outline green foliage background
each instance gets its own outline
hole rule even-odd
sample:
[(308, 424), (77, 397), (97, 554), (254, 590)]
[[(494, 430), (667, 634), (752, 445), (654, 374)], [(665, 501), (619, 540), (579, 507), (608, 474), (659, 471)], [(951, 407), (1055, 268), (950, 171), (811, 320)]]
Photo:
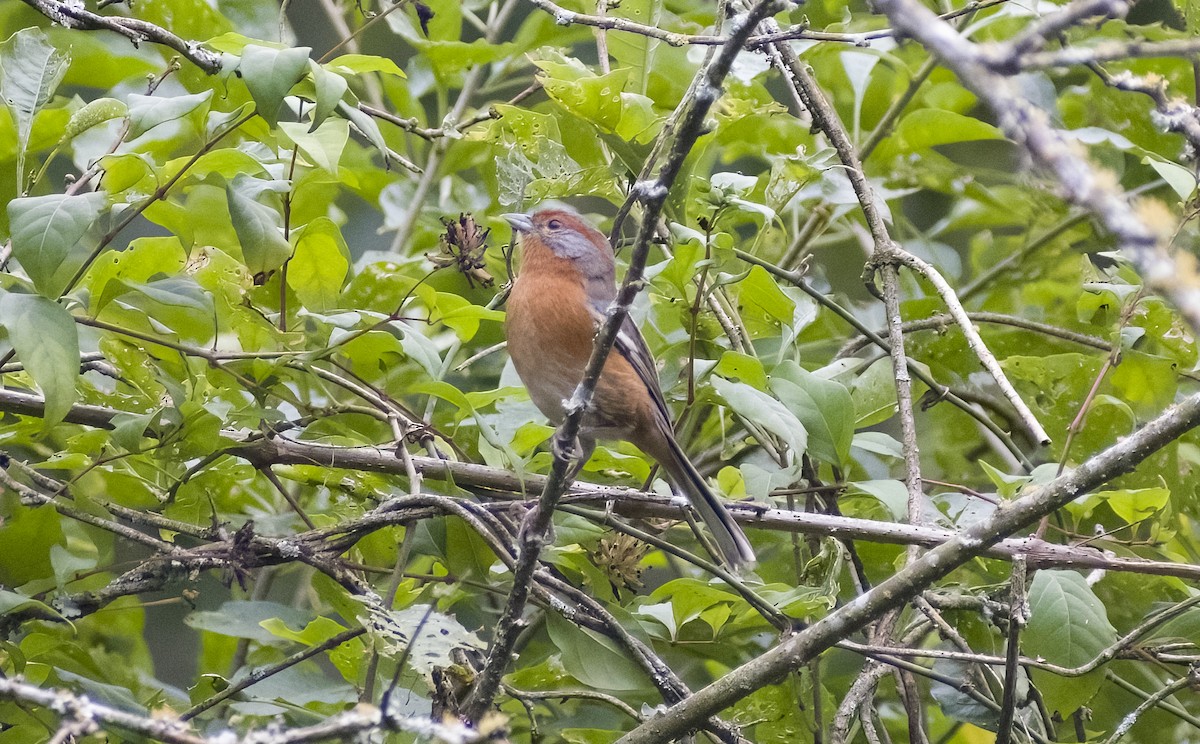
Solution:
[[(247, 674), (387, 613), (430, 658), (375, 627), (194, 715), (196, 732), (312, 724), (362, 701), (376, 705), (398, 671), (405, 716), (440, 715), (472, 679), (463, 659), (486, 647), (511, 576), (474, 521), (432, 509), (362, 527), (325, 562), (237, 553), (238, 536), (329, 536), (402, 494), (426, 492), (458, 504), (504, 502), (522, 491), (444, 472), (420, 459), (423, 481), (405, 477), (405, 457), (386, 469), (333, 469), (321, 461), (246, 457), (239, 446), (276, 437), (317, 445), (443, 456), (522, 477), (548, 469), (547, 427), (500, 352), (509, 229), (499, 216), (552, 198), (572, 202), (607, 229), (671, 112), (685, 96), (707, 48), (611, 30), (601, 65), (592, 28), (566, 24), (531, 3), (440, 0), (381, 7), (165, 0), (97, 11), (151, 22), (211, 55), (211, 72), (158, 43), (53, 25), (30, 4), (0, 0), (0, 188), (7, 261), (0, 279), (2, 385), (45, 402), (3, 398), (0, 445), (8, 464), (0, 516), (0, 672), (147, 716), (184, 713)], [(954, 529), (1120, 440), (1196, 386), (1196, 340), (1168, 303), (1149, 292), (1103, 231), (995, 127), (995, 117), (918, 43), (796, 40), (859, 150), (896, 239), (947, 278), (1054, 444), (1038, 448), (949, 319), (910, 330), (906, 351), (925, 373), (966, 401), (967, 412), (914, 383), (927, 520)], [(654, 250), (635, 315), (662, 366), (661, 379), (697, 462), (728, 498), (889, 522), (905, 519), (904, 470), (891, 362), (838, 313), (881, 330), (885, 313), (860, 280), (871, 242), (841, 164), (762, 53), (743, 53), (667, 201), (669, 245)], [(547, 564), (601, 605), (695, 689), (771, 647), (778, 630), (737, 591), (680, 558), (613, 538), (595, 505), (559, 515)], [(536, 607), (498, 707), (513, 740), (613, 741), (665, 700), (623, 644), (551, 606)], [(1086, 67), (1025, 71), (1019, 86), (1111, 182), (1137, 195), (1139, 212), (1185, 253), (1195, 245), (1194, 170), (1181, 135), (1165, 133), (1150, 98), (1119, 89)], [(1198, 440), (1189, 433), (1101, 492), (1083, 494), (1051, 521), (1047, 539), (1180, 564), (1196, 563)], [(1032, 575), (1022, 653), (1068, 667), (1085, 664), (1150, 614), (1196, 595), (1181, 577), (1045, 570)], [(810, 623), (904, 563), (903, 547), (756, 528), (747, 526), (762, 561), (744, 583), (784, 617)], [(1071, 678), (1035, 669), (1028, 678), (1065, 739), (1108, 736), (1127, 712), (1187, 667), (1150, 664), (1135, 656)], [(836, 649), (802, 673), (753, 694), (722, 715), (755, 741), (806, 741), (827, 728), (864, 659)], [(979, 654), (1004, 655), (1005, 632), (990, 603), (1007, 599), (1008, 563), (978, 559), (935, 590), (960, 641)], [(930, 738), (955, 743), (988, 741), (996, 710), (946, 683), (974, 675), (962, 663), (939, 660), (915, 682)], [(1190, 9), (1140, 2), (1128, 18), (1070, 28), (1063, 43), (1190, 38)], [(621, 0), (608, 14), (683, 35), (714, 34), (715, 6), (699, 0)], [(864, 3), (816, 0), (778, 13), (779, 24), (848, 36), (887, 27)], [(1197, 702), (1185, 692), (1141, 717), (1125, 741), (1194, 741)], [(954, 20), (976, 42), (1010, 40), (1036, 20), (1027, 4), (990, 2)], [(581, 481), (638, 487), (652, 471), (636, 448), (608, 443), (583, 470)], [(50, 740), (59, 719), (47, 708), (0, 699), (0, 743)], [(491, 232), (474, 274), (446, 266), (446, 224), (466, 214)], [(1105, 73), (1159, 76), (1172, 96), (1194, 91), (1193, 60), (1184, 56), (1112, 62)], [(902, 272), (903, 320), (935, 319), (946, 306), (924, 279)], [(1137, 642), (1178, 642), (1177, 657), (1195, 653), (1200, 615), (1187, 609)], [(874, 720), (901, 741), (910, 725), (894, 683), (879, 688)], [(703, 556), (687, 527), (652, 524), (664, 539)], [(395, 600), (384, 610), (354, 594), (355, 581)], [(489, 511), (511, 531), (521, 515), (503, 504)], [(926, 630), (917, 645), (958, 648)], [(153, 580), (116, 592), (136, 572)], [(1041, 727), (1031, 702), (1017, 717)], [(995, 677), (976, 691), (998, 701)], [(809, 293), (785, 278), (799, 268)], [(1008, 447), (981, 420), (1012, 436)], [(207, 544), (220, 560), (197, 562)]]

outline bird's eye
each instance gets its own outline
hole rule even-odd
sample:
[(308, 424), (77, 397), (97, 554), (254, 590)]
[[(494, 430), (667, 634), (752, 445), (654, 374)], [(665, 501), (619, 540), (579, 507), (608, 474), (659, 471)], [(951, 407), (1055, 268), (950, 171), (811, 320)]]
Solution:
[(547, 227), (552, 230), (556, 230), (561, 229), (562, 225), (561, 221), (556, 219), (552, 219), (547, 222)]

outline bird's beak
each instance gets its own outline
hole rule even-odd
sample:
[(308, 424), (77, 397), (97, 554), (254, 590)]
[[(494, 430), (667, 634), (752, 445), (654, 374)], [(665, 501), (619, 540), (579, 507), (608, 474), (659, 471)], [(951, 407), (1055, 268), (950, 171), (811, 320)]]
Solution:
[(507, 213), (501, 215), (512, 227), (517, 232), (530, 232), (534, 230), (534, 225), (530, 216), (520, 213)]

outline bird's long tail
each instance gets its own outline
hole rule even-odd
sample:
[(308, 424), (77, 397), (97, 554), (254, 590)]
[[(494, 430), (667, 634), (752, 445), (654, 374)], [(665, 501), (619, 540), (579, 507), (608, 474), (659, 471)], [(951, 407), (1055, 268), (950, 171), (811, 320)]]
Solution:
[(713, 493), (673, 436), (666, 436), (671, 456), (660, 461), (677, 487), (683, 491), (712, 535), (723, 561), (735, 570), (750, 568), (756, 561), (756, 557), (747, 537), (718, 497)]

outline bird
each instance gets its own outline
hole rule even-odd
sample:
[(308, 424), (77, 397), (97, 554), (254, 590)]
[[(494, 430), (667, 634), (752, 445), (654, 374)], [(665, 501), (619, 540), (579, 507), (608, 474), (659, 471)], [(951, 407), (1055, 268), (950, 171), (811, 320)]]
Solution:
[[(613, 251), (606, 236), (571, 207), (555, 203), (534, 208), (531, 212), (501, 215), (511, 226), (521, 250), (520, 267), (507, 299), (505, 324), (509, 356), (533, 403), (556, 426), (565, 418), (565, 401), (571, 397), (583, 376), (593, 348), (595, 336), (617, 294)], [(635, 322), (626, 315), (599, 378), (579, 435), (573, 477), (594, 451), (597, 439), (617, 439), (631, 442), (659, 463), (677, 490), (685, 495), (712, 535), (720, 559), (730, 568), (741, 571), (754, 565), (756, 558), (748, 538), (691, 462), (674, 435), (666, 403), (658, 381), (656, 364)]]

